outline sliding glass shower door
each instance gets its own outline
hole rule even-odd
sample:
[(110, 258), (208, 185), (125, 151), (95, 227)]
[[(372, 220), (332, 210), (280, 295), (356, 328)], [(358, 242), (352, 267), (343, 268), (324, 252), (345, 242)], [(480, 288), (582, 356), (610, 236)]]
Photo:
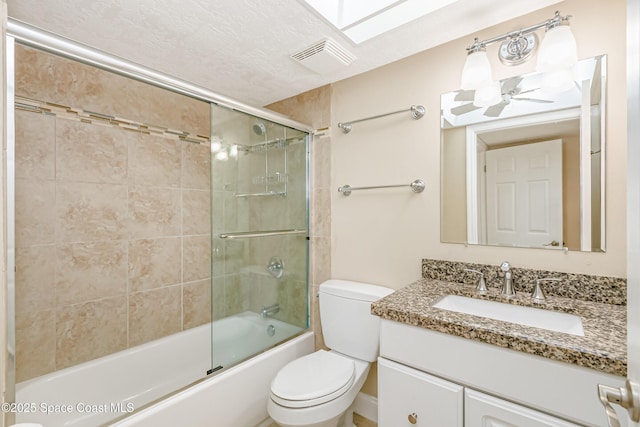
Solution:
[(307, 284), (308, 246), (308, 133), (213, 104), (212, 109), (211, 163), (212, 267), (212, 334), (213, 356), (212, 371), (226, 368), (297, 334), (308, 327), (308, 288)]

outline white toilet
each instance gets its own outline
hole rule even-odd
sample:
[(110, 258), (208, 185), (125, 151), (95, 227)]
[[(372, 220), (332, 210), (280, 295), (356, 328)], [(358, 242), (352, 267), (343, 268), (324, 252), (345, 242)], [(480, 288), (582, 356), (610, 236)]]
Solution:
[[(371, 362), (376, 361), (379, 351), (379, 318), (370, 314), (370, 306), (372, 302), (392, 293), (392, 289), (370, 284), (341, 280), (329, 280), (320, 285), (319, 292), (320, 315), (325, 343), (332, 351), (320, 350), (292, 361), (282, 368), (271, 383), (270, 398), (268, 402), (268, 412), (271, 418), (282, 427), (337, 427), (343, 415), (351, 406), (366, 379)], [(353, 427), (349, 411), (341, 425)]]

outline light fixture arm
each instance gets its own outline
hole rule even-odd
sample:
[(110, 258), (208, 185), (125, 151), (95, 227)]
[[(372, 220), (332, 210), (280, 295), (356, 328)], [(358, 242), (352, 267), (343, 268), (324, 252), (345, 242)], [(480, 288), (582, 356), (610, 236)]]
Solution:
[(567, 23), (572, 16), (571, 15), (561, 16), (558, 10), (556, 11), (554, 17), (540, 23), (514, 31), (498, 36), (481, 41), (476, 38), (474, 39), (474, 43), (470, 46), (466, 48), (469, 54), (484, 48), (488, 45), (510, 39), (515, 39), (543, 28), (547, 30)]

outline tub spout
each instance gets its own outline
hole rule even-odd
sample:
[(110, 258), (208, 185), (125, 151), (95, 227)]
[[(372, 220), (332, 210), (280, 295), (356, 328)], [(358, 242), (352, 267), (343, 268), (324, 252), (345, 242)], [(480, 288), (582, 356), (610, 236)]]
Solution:
[(271, 317), (280, 311), (279, 303), (278, 305), (277, 303), (269, 306), (263, 306), (261, 313), (261, 317), (264, 318)]

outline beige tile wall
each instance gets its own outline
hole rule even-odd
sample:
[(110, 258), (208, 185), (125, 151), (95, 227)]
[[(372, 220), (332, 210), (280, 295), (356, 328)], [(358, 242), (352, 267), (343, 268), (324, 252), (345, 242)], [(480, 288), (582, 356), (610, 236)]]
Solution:
[[(16, 110), (16, 361), (18, 382), (102, 356), (210, 321), (210, 263), (210, 151), (208, 146), (181, 141), (175, 137), (152, 135), (50, 115)], [(16, 95), (41, 101), (64, 105), (205, 136), (209, 135), (209, 105), (189, 98), (28, 48), (17, 46)]]

